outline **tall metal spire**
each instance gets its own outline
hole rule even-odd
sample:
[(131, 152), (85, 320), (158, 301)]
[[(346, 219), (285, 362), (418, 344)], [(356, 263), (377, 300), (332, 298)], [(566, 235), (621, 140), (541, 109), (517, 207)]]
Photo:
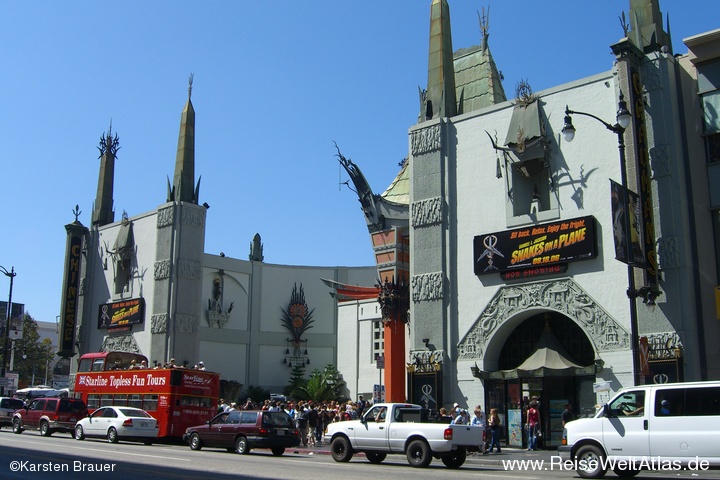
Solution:
[(195, 138), (194, 134), (195, 126), (195, 112), (191, 100), (193, 77), (192, 73), (189, 78), (188, 95), (188, 100), (182, 112), (175, 168), (173, 185), (168, 194), (168, 201), (183, 201), (197, 204), (199, 192), (199, 181), (196, 189), (194, 191), (194, 170), (195, 158), (194, 154), (195, 144)]
[(92, 225), (102, 226), (114, 222), (113, 199), (114, 177), (114, 168), (116, 156), (119, 149), (119, 140), (116, 132), (114, 139), (112, 135), (112, 120), (107, 134), (102, 136), (98, 148), (101, 160), (99, 174), (97, 193), (92, 216)]
[(442, 117), (450, 117), (456, 115), (457, 111), (456, 103), (455, 80), (449, 8), (447, 0), (433, 0), (431, 7), (430, 40), (428, 66), (428, 81), (424, 109), (421, 113), (421, 121)]

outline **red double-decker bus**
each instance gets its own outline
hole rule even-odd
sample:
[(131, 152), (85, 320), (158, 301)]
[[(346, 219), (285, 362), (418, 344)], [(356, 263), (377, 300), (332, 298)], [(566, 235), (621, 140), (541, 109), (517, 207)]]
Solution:
[(188, 427), (202, 424), (213, 417), (217, 409), (220, 382), (218, 373), (184, 368), (138, 368), (142, 361), (148, 362), (144, 355), (125, 352), (98, 352), (85, 354), (80, 357), (77, 373), (75, 375), (73, 397), (82, 399), (86, 404), (90, 413), (101, 406), (127, 406), (140, 408), (145, 410), (159, 421), (159, 438), (181, 437)]

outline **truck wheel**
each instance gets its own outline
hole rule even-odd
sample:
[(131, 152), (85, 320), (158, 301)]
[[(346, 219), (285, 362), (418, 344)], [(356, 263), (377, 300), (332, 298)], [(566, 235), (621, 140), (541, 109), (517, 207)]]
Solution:
[(387, 455), (385, 452), (368, 451), (364, 453), (366, 453), (366, 457), (370, 463), (376, 464), (380, 464), (382, 462), (386, 459)]
[(459, 449), (453, 450), (442, 456), (442, 461), (446, 467), (453, 469), (460, 468), (464, 463), (466, 459), (466, 450), (463, 448), (457, 448)]
[(597, 446), (591, 445), (587, 445), (580, 447), (576, 455), (576, 460), (578, 464), (576, 471), (580, 477), (592, 479), (601, 478), (604, 476), (607, 470), (603, 465), (604, 455), (602, 451)]
[(12, 425), (12, 429), (13, 433), (17, 434), (21, 434), (23, 431), (21, 424), (21, 422), (19, 418), (14, 418), (13, 421)]
[(432, 457), (430, 449), (427, 443), (423, 440), (414, 440), (409, 445), (406, 452), (407, 459), (409, 464), (414, 467), (421, 468), (427, 467), (431, 463)]
[(331, 452), (333, 459), (337, 462), (349, 462), (353, 455), (353, 452), (349, 441), (345, 436), (340, 436), (333, 439), (331, 443)]

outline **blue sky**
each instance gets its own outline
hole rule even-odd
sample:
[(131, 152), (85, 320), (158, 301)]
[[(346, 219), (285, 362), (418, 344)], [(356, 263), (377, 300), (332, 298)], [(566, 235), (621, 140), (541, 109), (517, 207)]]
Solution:
[[(194, 74), (192, 99), (196, 112), (196, 177), (201, 176), (200, 203), (209, 203), (205, 252), (247, 259), (254, 233), (261, 234), (266, 262), (292, 265), (357, 266), (374, 264), (370, 241), (356, 195), (339, 184), (348, 178), (339, 170), (333, 142), (362, 169), (375, 193), (382, 193), (399, 170), (398, 164), (407, 154), (407, 132), (419, 116), (418, 87), (426, 88), (430, 0), (392, 0), (384, 2), (322, 0), (198, 1), (15, 1), (4, 1), (0, 18), (0, 155), (3, 229), (0, 235), (0, 265), (17, 270), (12, 298), (38, 321), (54, 321), (59, 314), (66, 225), (74, 220), (73, 209), (78, 203), (81, 223), (89, 226), (98, 180), (98, 143), (111, 123), (120, 140), (114, 187), (115, 219), (125, 211), (131, 218), (165, 203), (167, 178), (173, 176), (181, 111), (186, 101), (189, 74)], [(630, 1), (510, 0), (488, 1), (449, 0), (455, 50), (480, 43), (477, 13), (489, 7), (490, 47), (511, 98), (519, 81), (527, 80), (535, 92), (611, 69), (614, 58), (609, 47), (623, 36), (619, 17)], [(661, 0), (661, 10), (669, 16), (675, 54), (687, 52), (681, 39), (720, 27), (720, 3), (716, 0)], [(7, 300), (8, 277), (0, 277), (0, 298)]]

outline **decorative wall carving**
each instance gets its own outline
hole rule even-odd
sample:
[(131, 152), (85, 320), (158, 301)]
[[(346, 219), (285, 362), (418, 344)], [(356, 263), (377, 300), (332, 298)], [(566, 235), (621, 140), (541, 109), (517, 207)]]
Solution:
[(175, 319), (175, 332), (180, 333), (189, 334), (193, 334), (197, 333), (199, 326), (199, 320), (198, 316), (194, 315), (186, 314), (176, 314)]
[(422, 373), (439, 371), (442, 367), (444, 356), (444, 350), (426, 350), (411, 350), (409, 353), (409, 362), (407, 365), (407, 369), (412, 373)]
[(202, 228), (204, 224), (205, 218), (205, 209), (184, 208), (182, 211), (182, 218), (181, 220), (183, 225), (188, 226)]
[(661, 237), (657, 240), (657, 244), (659, 257), (658, 264), (664, 271), (672, 268), (679, 268), (679, 262), (678, 245), (677, 237)]
[(442, 144), (441, 141), (441, 128), (440, 123), (420, 130), (414, 131), (411, 136), (411, 151), (413, 156), (422, 154), (437, 150), (440, 150)]
[(157, 220), (156, 227), (159, 228), (170, 226), (173, 224), (175, 207), (171, 205), (170, 207), (159, 209), (157, 213)]
[(170, 269), (171, 263), (169, 259), (159, 260), (154, 263), (154, 280), (159, 280), (166, 279), (170, 277)]
[(412, 226), (416, 227), (441, 223), (443, 215), (443, 202), (441, 197), (426, 199), (411, 203), (411, 218)]
[(683, 350), (683, 345), (677, 332), (659, 332), (655, 333), (644, 335), (648, 340), (648, 345), (650, 348), (649, 361), (674, 360), (677, 358), (677, 349)]
[(167, 313), (163, 313), (159, 314), (155, 314), (151, 316), (151, 330), (152, 334), (163, 334), (167, 333), (167, 327), (168, 317)]
[(671, 175), (671, 157), (669, 153), (669, 149), (667, 145), (657, 146), (650, 149), (650, 155), (653, 178), (657, 178), (669, 176)]
[(663, 85), (662, 78), (657, 64), (653, 62), (644, 62), (641, 67), (641, 78), (645, 91), (649, 91), (662, 89)]
[(201, 278), (202, 272), (202, 267), (199, 262), (185, 259), (179, 259), (178, 264), (178, 274), (180, 278), (188, 279), (193, 280), (197, 280)]
[(102, 347), (102, 351), (108, 352), (113, 351), (117, 351), (135, 353), (141, 353), (139, 347), (132, 334), (126, 334), (128, 335), (112, 336), (105, 337)]
[(438, 300), (443, 298), (443, 281), (444, 277), (443, 272), (435, 272), (427, 274), (417, 275), (412, 277), (411, 282), (412, 300), (416, 302), (434, 300)]
[(581, 327), (595, 347), (596, 351), (609, 351), (629, 348), (630, 334), (581, 288), (571, 278), (555, 281), (543, 282), (521, 285), (509, 285), (500, 288), (465, 336), (458, 345), (458, 359), (479, 359), (483, 355), (488, 341), (492, 335), (503, 323), (517, 314), (533, 308), (557, 311), (572, 319)]
[(208, 300), (208, 308), (207, 312), (208, 326), (216, 328), (223, 328), (225, 324), (229, 321), (234, 304), (234, 302), (230, 302), (230, 305), (225, 309), (224, 304), (223, 294), (224, 288), (224, 272), (221, 268), (218, 273), (218, 277), (213, 280), (212, 298)]

